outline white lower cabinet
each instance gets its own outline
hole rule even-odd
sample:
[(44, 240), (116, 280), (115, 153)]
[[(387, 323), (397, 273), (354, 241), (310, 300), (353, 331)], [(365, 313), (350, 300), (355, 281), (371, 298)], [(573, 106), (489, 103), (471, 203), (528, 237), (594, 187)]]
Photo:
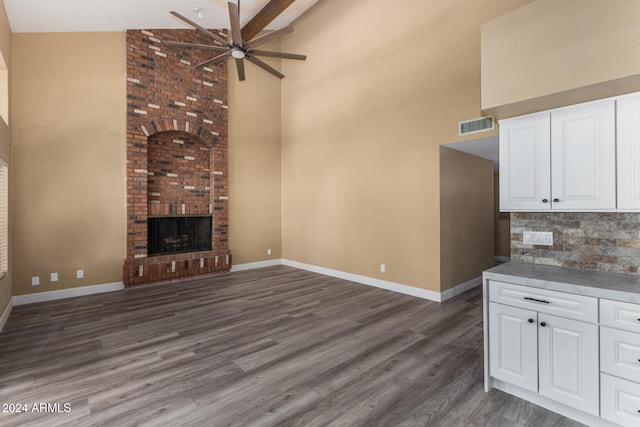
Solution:
[(623, 302), (601, 299), (600, 304), (601, 317), (600, 321), (601, 393), (601, 415), (603, 419), (625, 426), (640, 426), (640, 305)]
[(601, 397), (602, 411), (601, 415), (603, 419), (610, 421), (623, 426), (640, 426), (640, 384), (605, 374), (601, 374)]
[(544, 314), (540, 314), (538, 318), (539, 362), (539, 394), (580, 410), (595, 416), (599, 416), (599, 379), (598, 342), (598, 325), (571, 320)]
[(516, 307), (489, 302), (489, 353), (490, 375), (494, 378), (510, 383), (598, 417), (599, 411), (598, 326)]
[[(613, 275), (600, 272), (588, 273), (555, 267), (510, 263), (495, 268), (483, 274), (483, 287), (485, 363), (485, 391), (496, 388), (591, 426), (605, 427), (628, 426), (640, 427), (640, 277)], [(575, 278), (577, 283), (567, 280)]]
[(493, 377), (514, 384), (531, 391), (537, 392), (538, 386), (538, 351), (537, 328), (537, 313), (533, 311), (491, 302), (490, 307), (490, 363), (490, 372)]

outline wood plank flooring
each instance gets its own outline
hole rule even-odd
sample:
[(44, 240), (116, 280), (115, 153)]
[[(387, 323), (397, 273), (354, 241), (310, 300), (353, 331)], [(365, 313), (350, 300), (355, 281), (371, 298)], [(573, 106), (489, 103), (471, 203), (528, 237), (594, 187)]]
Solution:
[[(441, 304), (287, 267), (279, 266), (176, 283), (149, 286), (117, 292), (15, 307), (0, 337), (0, 404), (26, 404), (27, 413), (0, 413), (0, 426), (83, 426), (96, 425), (195, 426), (579, 426), (575, 422), (499, 391), (483, 392), (482, 326), (481, 289), (477, 288)], [(32, 405), (42, 403), (60, 405), (46, 408)]]

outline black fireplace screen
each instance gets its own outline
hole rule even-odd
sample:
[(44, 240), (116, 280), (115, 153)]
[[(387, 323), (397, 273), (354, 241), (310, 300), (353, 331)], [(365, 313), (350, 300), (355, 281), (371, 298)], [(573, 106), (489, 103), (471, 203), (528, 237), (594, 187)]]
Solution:
[(212, 250), (212, 216), (199, 216), (197, 217), (158, 217), (148, 218), (148, 255)]

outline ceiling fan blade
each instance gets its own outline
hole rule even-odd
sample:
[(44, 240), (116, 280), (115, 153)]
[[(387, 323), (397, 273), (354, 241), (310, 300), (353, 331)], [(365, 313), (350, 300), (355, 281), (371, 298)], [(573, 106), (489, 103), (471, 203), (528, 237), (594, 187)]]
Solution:
[(240, 26), (238, 6), (237, 4), (232, 2), (228, 2), (229, 13), (231, 29), (232, 39), (234, 45), (238, 46), (242, 46), (242, 39)]
[(261, 56), (279, 58), (287, 59), (302, 60), (306, 60), (306, 55), (295, 54), (287, 53), (276, 52), (260, 50), (251, 50), (248, 52), (256, 56)]
[(267, 64), (259, 59), (248, 55), (244, 58), (266, 71), (272, 74), (280, 79), (284, 78), (285, 76), (277, 70)]
[(244, 81), (245, 79), (245, 72), (244, 63), (243, 59), (236, 58), (235, 60), (237, 69), (238, 77), (240, 81)]
[(294, 31), (293, 27), (289, 25), (280, 29), (276, 30), (264, 35), (257, 38), (246, 44), (250, 47), (255, 47), (259, 45), (263, 44), (274, 39), (290, 33)]
[(215, 45), (210, 45), (194, 43), (183, 42), (175, 41), (163, 40), (162, 43), (171, 46), (194, 48), (208, 49), (222, 52), (226, 52), (229, 48)]
[(265, 7), (261, 10), (242, 28), (241, 32), (242, 40), (249, 41), (258, 34), (272, 21), (281, 13), (292, 4), (296, 0), (270, 0)]
[(193, 68), (197, 68), (206, 65), (212, 64), (220, 61), (231, 55), (231, 51), (229, 49), (229, 51), (203, 62), (194, 66)]
[(181, 15), (175, 11), (171, 11), (170, 13), (179, 19), (198, 30), (202, 33), (212, 38), (220, 43), (224, 46), (229, 46), (228, 41), (210, 31), (196, 23)]

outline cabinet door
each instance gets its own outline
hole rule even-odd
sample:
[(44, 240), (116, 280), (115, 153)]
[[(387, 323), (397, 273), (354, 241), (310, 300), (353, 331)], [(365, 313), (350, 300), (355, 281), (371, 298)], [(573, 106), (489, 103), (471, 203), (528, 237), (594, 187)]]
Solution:
[(617, 102), (617, 145), (618, 209), (631, 210), (640, 210), (640, 95), (634, 95), (621, 98)]
[(609, 421), (614, 422), (622, 426), (640, 426), (640, 384), (629, 381), (604, 374), (601, 377), (602, 388), (601, 392), (602, 404), (602, 418)]
[(490, 364), (490, 376), (514, 384), (536, 393), (538, 389), (537, 348), (537, 313), (533, 311), (495, 303), (489, 303), (489, 342)]
[(571, 320), (543, 314), (538, 314), (539, 360), (539, 394), (596, 416), (599, 416), (599, 390), (598, 329), (597, 325)]
[(616, 148), (615, 129), (615, 104), (613, 100), (606, 100), (574, 106), (552, 112), (551, 117), (551, 158), (552, 210), (614, 210), (616, 206), (616, 175), (615, 152)]
[(542, 211), (550, 209), (550, 118), (548, 113), (537, 114), (514, 118), (500, 121), (499, 151), (500, 163), (500, 211)]

